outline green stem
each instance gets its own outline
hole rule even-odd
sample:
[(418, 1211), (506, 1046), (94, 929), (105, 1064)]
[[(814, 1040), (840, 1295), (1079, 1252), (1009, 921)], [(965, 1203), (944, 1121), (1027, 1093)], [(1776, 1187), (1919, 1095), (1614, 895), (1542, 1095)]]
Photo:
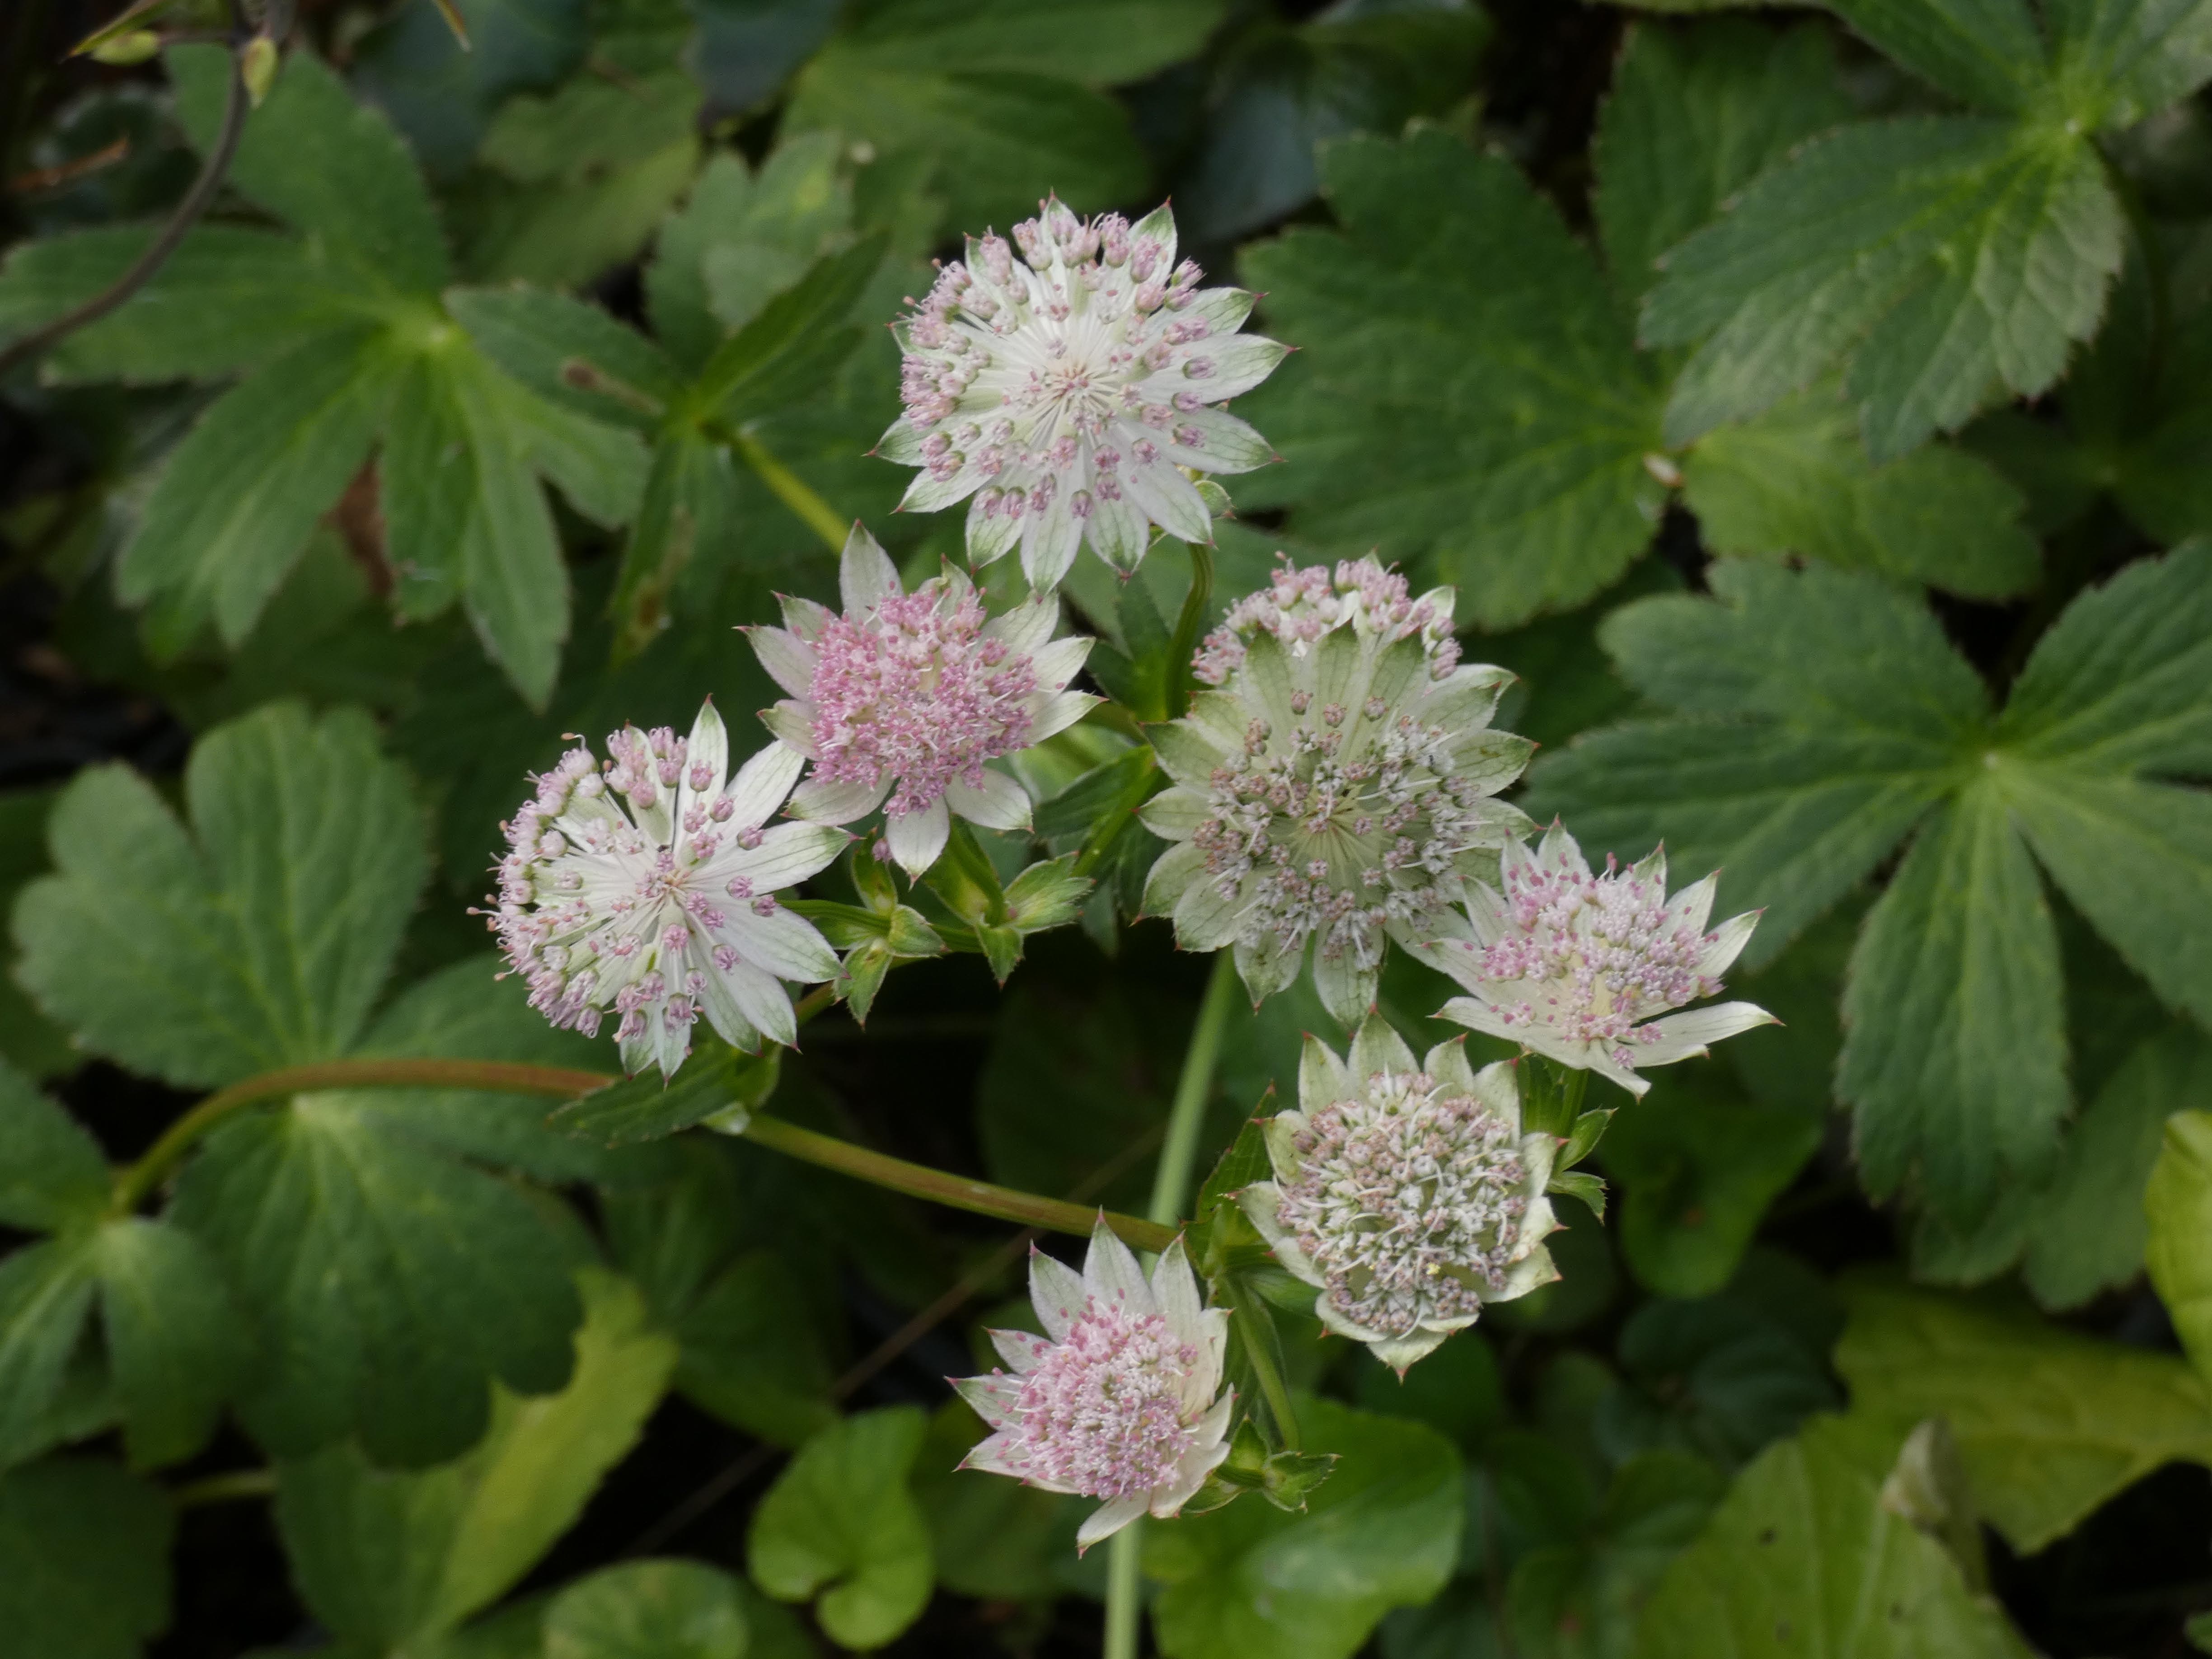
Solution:
[(1184, 714), (1189, 689), (1191, 661), (1210, 601), (1213, 585), (1213, 550), (1210, 544), (1192, 544), (1193, 579), (1177, 619), (1170, 643), (1166, 692), (1166, 717), (1172, 720)]
[(1101, 1216), (1115, 1232), (1135, 1249), (1155, 1251), (1165, 1248), (1176, 1237), (1175, 1227), (1032, 1194), (906, 1162), (772, 1116), (756, 1115), (743, 1132), (745, 1138), (790, 1157), (936, 1203), (1062, 1233), (1087, 1237)]
[(1262, 1397), (1276, 1419), (1285, 1449), (1295, 1451), (1301, 1448), (1300, 1431), (1286, 1384), (1275, 1361), (1274, 1332), (1267, 1317), (1241, 1297), (1231, 1303), (1232, 1324), (1237, 1327)]
[[(173, 1123), (141, 1159), (118, 1174), (112, 1204), (116, 1214), (132, 1212), (153, 1194), (188, 1148), (224, 1120), (249, 1105), (301, 1092), (366, 1087), (430, 1087), (577, 1097), (617, 1080), (603, 1073), (507, 1062), (456, 1060), (401, 1059), (340, 1060), (280, 1070), (244, 1080), (204, 1099)], [(923, 1199), (1023, 1224), (1087, 1237), (1102, 1212), (1092, 1207), (1038, 1196), (912, 1164), (770, 1117), (756, 1116), (744, 1132), (746, 1137), (788, 1156)], [(1106, 1212), (1107, 1224), (1135, 1249), (1164, 1250), (1176, 1235), (1174, 1226)]]
[(834, 553), (842, 552), (851, 527), (823, 498), (748, 432), (732, 431), (726, 434), (726, 441), (733, 451), (794, 514), (816, 532)]
[(1227, 1023), (1235, 1007), (1237, 978), (1231, 951), (1218, 952), (1187, 1050), (1170, 1111), (1166, 1137), (1158, 1164), (1148, 1214), (1154, 1223), (1174, 1224), (1182, 1215), (1190, 1191), (1200, 1135)]
[[(1190, 1190), (1199, 1139), (1228, 1020), (1235, 1006), (1237, 978), (1231, 952), (1218, 951), (1185, 1054), (1148, 1207), (1152, 1222), (1164, 1227), (1176, 1222)], [(1103, 1659), (1137, 1659), (1140, 1644), (1142, 1613), (1140, 1572), (1142, 1518), (1115, 1534), (1109, 1542), (1109, 1580)]]

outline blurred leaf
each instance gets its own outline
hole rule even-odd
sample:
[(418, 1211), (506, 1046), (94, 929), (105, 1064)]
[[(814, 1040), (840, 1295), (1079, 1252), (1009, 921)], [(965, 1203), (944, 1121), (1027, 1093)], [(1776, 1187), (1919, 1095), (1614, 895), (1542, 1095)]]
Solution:
[(1630, 1273), (1645, 1288), (1667, 1297), (1699, 1297), (1717, 1291), (1732, 1277), (1770, 1203), (1791, 1183), (1820, 1143), (1822, 1115), (1745, 1098), (1717, 1069), (1701, 1066), (1658, 1079), (1646, 1098), (1615, 1116), (1603, 1148), (1604, 1168), (1621, 1188), (1620, 1247)]
[(683, 1347), (675, 1383), (689, 1398), (725, 1420), (781, 1446), (797, 1446), (835, 1421), (830, 1366), (816, 1331), (817, 1317), (808, 1306), (803, 1287), (775, 1250), (763, 1249), (740, 1255), (710, 1281), (673, 1324)]
[(112, 1197), (110, 1170), (98, 1142), (68, 1114), (39, 1091), (30, 1079), (0, 1059), (0, 1226), (51, 1232), (96, 1218)]
[(833, 51), (857, 61), (898, 72), (1005, 71), (1062, 77), (1097, 88), (1133, 82), (1195, 53), (1229, 9), (1224, 0), (875, 0), (860, 8)]
[(1074, 1533), (1087, 1506), (1084, 1501), (956, 1465), (989, 1430), (963, 1401), (949, 1401), (933, 1415), (916, 1466), (914, 1493), (929, 1524), (939, 1583), (957, 1594), (997, 1601), (1048, 1601), (1060, 1592), (1054, 1571), (1073, 1553)]
[(1940, 1415), (1958, 1440), (1978, 1510), (2023, 1557), (2063, 1536), (2113, 1495), (2173, 1458), (2212, 1464), (2212, 1405), (2202, 1379), (2175, 1357), (2086, 1337), (2001, 1304), (1934, 1294), (1869, 1279), (1846, 1287), (1851, 1318), (1836, 1352), (1836, 1364), (1851, 1385), (1854, 1411), (1902, 1428)]
[(1374, 545), (1386, 560), (1432, 555), (1438, 574), (1460, 585), (1463, 617), (1493, 628), (1578, 603), (1615, 580), (1650, 539), (1666, 495), (1644, 459), (1662, 447), (1657, 418), (1662, 391), (1591, 259), (1512, 164), (1433, 130), (1395, 143), (1355, 137), (1330, 148), (1322, 159), (1323, 189), (1344, 230), (1295, 228), (1246, 256), (1251, 281), (1268, 291), (1267, 325), (1306, 350), (1252, 398), (1247, 414), (1286, 455), (1286, 463), (1239, 484), (1248, 506), (1290, 506), (1298, 533), (1327, 544)]
[(685, 1560), (644, 1560), (605, 1568), (563, 1590), (547, 1608), (544, 1619), (544, 1659), (744, 1659), (749, 1650), (749, 1631), (737, 1581), (719, 1569)]
[(780, 1080), (780, 1049), (770, 1044), (757, 1057), (742, 1054), (718, 1039), (702, 1038), (674, 1079), (666, 1079), (656, 1068), (617, 1081), (568, 1103), (553, 1111), (547, 1121), (556, 1130), (584, 1141), (610, 1148), (664, 1138), (703, 1121), (734, 1106), (748, 1110), (766, 1103)]
[(1870, 1659), (1939, 1653), (1960, 1658), (2024, 1659), (2029, 1651), (1991, 1601), (1972, 1592), (1944, 1546), (1884, 1506), (1881, 1487), (1905, 1431), (1824, 1416), (1794, 1439), (1777, 1443), (1741, 1474), (1700, 1537), (1672, 1564), (1644, 1613), (1639, 1650), (1656, 1659), (1703, 1659), (1720, 1648), (1750, 1659), (1776, 1659), (1808, 1651), (1848, 1652)]
[(0, 1474), (0, 1621), (20, 1651), (46, 1659), (138, 1659), (145, 1642), (166, 1628), (170, 1618), (171, 1588), (168, 1557), (175, 1513), (159, 1490), (105, 1462), (71, 1459), (48, 1462)]
[(552, 1395), (520, 1396), (495, 1384), (489, 1426), (481, 1440), (458, 1461), (413, 1474), (376, 1469), (351, 1442), (280, 1464), (276, 1516), (303, 1599), (344, 1640), (385, 1652), (450, 1629), (511, 1589), (574, 1520), (605, 1473), (629, 1451), (660, 1395), (676, 1358), (675, 1344), (647, 1326), (641, 1297), (627, 1282), (596, 1269), (579, 1275), (588, 1313), (577, 1335), (574, 1373)]
[(696, 32), (689, 55), (690, 64), (718, 111), (744, 111), (772, 96), (793, 70), (826, 40), (840, 9), (838, 0), (696, 0)]
[(1343, 1460), (1299, 1516), (1250, 1500), (1144, 1531), (1146, 1571), (1164, 1583), (1153, 1610), (1161, 1651), (1171, 1659), (1242, 1659), (1262, 1652), (1279, 1659), (1350, 1659), (1391, 1607), (1425, 1602), (1443, 1587), (1455, 1559), (1462, 1510), (1459, 1457), (1449, 1442), (1422, 1425), (1363, 1413), (1324, 1399), (1298, 1401), (1307, 1451), (1336, 1451)]
[(512, 92), (555, 84), (581, 64), (590, 44), (588, 0), (444, 0), (458, 11), (467, 31), (467, 46), (456, 40), (434, 0), (405, 0), (355, 46), (354, 74), (365, 92), (390, 115), (430, 172), (441, 177), (454, 174), (473, 158), (495, 111)]
[(2175, 1114), (2166, 1121), (2163, 1144), (2143, 1200), (2150, 1224), (2144, 1261), (2150, 1278), (2201, 1380), (2212, 1382), (2212, 1251), (2205, 1244), (2212, 1236), (2212, 1113), (2193, 1109)]
[(141, 1469), (180, 1461), (201, 1450), (215, 1433), (222, 1406), (247, 1367), (252, 1349), (217, 1262), (200, 1242), (179, 1226), (125, 1217), (106, 1224), (96, 1236), (90, 1265), (99, 1279), (102, 1325), (131, 1464)]
[[(6, 969), (0, 969), (0, 1101), (5, 1100), (12, 1070), (18, 1070), (34, 1081), (72, 1072), (82, 1060), (60, 1026), (40, 1012), (17, 982), (10, 959)], [(21, 888), (51, 869), (45, 825), (57, 793), (47, 789), (0, 791), (0, 917), (11, 913)], [(7, 1176), (0, 1174), (0, 1221), (9, 1220)], [(15, 1165), (15, 1158), (0, 1153), (0, 1171)], [(0, 1103), (0, 1125), (5, 1122), (9, 1108)], [(0, 1126), (0, 1145), (4, 1145), (9, 1129)]]
[(1808, 1352), (1792, 1333), (1739, 1296), (1722, 1294), (1693, 1300), (1654, 1301), (1639, 1309), (1621, 1330), (1620, 1353), (1623, 1372), (1633, 1387), (1611, 1395), (1600, 1409), (1600, 1431), (1611, 1446), (1622, 1449), (1673, 1446), (1735, 1468), (1792, 1431), (1811, 1413), (1832, 1407), (1837, 1400), (1819, 1354)]
[(925, 1433), (925, 1419), (914, 1407), (896, 1407), (863, 1413), (834, 1425), (807, 1443), (755, 1510), (747, 1539), (752, 1579), (768, 1594), (790, 1602), (816, 1600), (816, 1614), (824, 1630), (839, 1645), (864, 1650), (884, 1645), (908, 1626), (925, 1607), (934, 1579), (929, 1534), (907, 1483)]
[(1508, 1417), (1504, 1379), (1492, 1345), (1479, 1329), (1459, 1333), (1401, 1377), (1364, 1349), (1356, 1366), (1355, 1401), (1369, 1412), (1411, 1419), (1428, 1425), (1471, 1455), (1478, 1451), (1486, 1434)]
[(96, 1288), (87, 1238), (80, 1235), (68, 1238), (49, 1238), (19, 1248), (0, 1260), (0, 1470), (39, 1455), (67, 1437), (58, 1407), (70, 1363)]
[(374, 727), (357, 711), (337, 710), (316, 720), (295, 704), (276, 704), (216, 730), (195, 745), (184, 780), (190, 832), (143, 779), (119, 765), (82, 771), (58, 800), (49, 826), (58, 871), (26, 888), (15, 913), (25, 986), (90, 1049), (178, 1085), (213, 1085), (347, 1052), (365, 1024), (425, 875), (422, 821), (404, 770), (380, 753)]

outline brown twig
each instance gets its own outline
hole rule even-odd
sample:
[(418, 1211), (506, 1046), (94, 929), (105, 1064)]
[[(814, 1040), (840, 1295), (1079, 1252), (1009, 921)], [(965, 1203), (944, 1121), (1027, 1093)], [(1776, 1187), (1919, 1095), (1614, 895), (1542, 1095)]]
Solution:
[(244, 80), (242, 49), (234, 49), (222, 119), (215, 144), (194, 184), (153, 241), (116, 282), (98, 295), (0, 349), (0, 379), (47, 351), (69, 335), (103, 318), (124, 304), (158, 272), (216, 196), (238, 149), (250, 101)]

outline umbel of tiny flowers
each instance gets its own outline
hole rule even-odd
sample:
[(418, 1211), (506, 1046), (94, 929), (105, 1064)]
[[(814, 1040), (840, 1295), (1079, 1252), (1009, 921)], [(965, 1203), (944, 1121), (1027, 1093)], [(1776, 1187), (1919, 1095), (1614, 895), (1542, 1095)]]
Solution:
[(882, 438), (876, 453), (922, 469), (901, 502), (902, 509), (936, 510), (973, 497), (965, 528), (969, 559), (980, 566), (1020, 545), (1024, 571), (1038, 592), (1056, 586), (1085, 541), (1110, 565), (1127, 573), (1144, 557), (1153, 525), (1188, 543), (1211, 543), (1212, 514), (1188, 475), (1242, 473), (1273, 459), (1269, 444), (1245, 422), (1214, 407), (1262, 382), (1288, 351), (1274, 341), (1238, 333), (1255, 297), (1237, 289), (1200, 289), (1198, 266), (1176, 260), (1176, 228), (1164, 204), (1133, 226), (1117, 214), (1083, 222), (1054, 198), (1012, 232), (1022, 258), (995, 234), (969, 240), (967, 259), (942, 267), (933, 289), (894, 330), (902, 351), (902, 413)]
[(1053, 639), (1060, 609), (1052, 596), (1034, 597), (999, 617), (988, 617), (981, 598), (964, 574), (951, 569), (907, 593), (891, 561), (866, 530), (855, 524), (840, 561), (841, 615), (803, 599), (782, 599), (785, 627), (747, 630), (764, 668), (791, 696), (762, 714), (781, 745), (812, 763), (810, 777), (793, 794), (790, 811), (815, 823), (844, 823), (884, 806), (887, 834), (878, 847), (916, 878), (944, 851), (952, 813), (988, 829), (1016, 830), (1030, 824), (1030, 800), (1018, 781), (984, 764), (1040, 742), (1073, 724), (1098, 698), (1066, 689), (1093, 642), (1083, 636)]
[(1034, 1249), (1030, 1259), (1030, 1295), (1045, 1335), (994, 1330), (993, 1341), (1010, 1370), (954, 1382), (955, 1388), (994, 1431), (970, 1451), (962, 1466), (1007, 1475), (1046, 1490), (1104, 1500), (1079, 1528), (1079, 1553), (1146, 1514), (1173, 1517), (1227, 1455), (1235, 1392), (1222, 1389), (1228, 1325), (1226, 1310), (1202, 1307), (1198, 1284), (1179, 1238), (1160, 1256), (1148, 1281), (1129, 1249), (1100, 1220), (1091, 1237), (1081, 1274)]
[(1776, 1020), (1769, 1012), (1748, 1002), (1730, 1002), (1676, 1015), (1666, 1012), (1720, 991), (1722, 975), (1749, 941), (1759, 913), (1743, 913), (1706, 932), (1718, 875), (1711, 874), (1668, 898), (1663, 848), (1625, 872), (1609, 857), (1604, 874), (1593, 874), (1573, 837), (1555, 822), (1534, 853), (1516, 841), (1502, 858), (1502, 893), (1482, 884), (1470, 886), (1463, 912), (1448, 919), (1448, 929), (1416, 952), (1463, 985), (1471, 994), (1447, 1002), (1439, 1014), (1473, 1029), (1507, 1039), (1569, 1066), (1588, 1068), (1639, 1096), (1649, 1088), (1637, 1070), (1704, 1054), (1711, 1042)]
[(1550, 1134), (1523, 1132), (1513, 1062), (1471, 1070), (1460, 1037), (1436, 1046), (1417, 1066), (1412, 1051), (1379, 1016), (1370, 1015), (1355, 1032), (1347, 1063), (1315, 1037), (1307, 1036), (1299, 1073), (1299, 1107), (1269, 1120), (1264, 1132), (1275, 1179), (1243, 1188), (1238, 1201), (1285, 1269), (1318, 1291), (1314, 1312), (1327, 1328), (1363, 1343), (1400, 1373), (1480, 1316), (1484, 1305), (1519, 1297), (1559, 1276), (1542, 1240), (1559, 1225), (1546, 1193), (1559, 1143)]
[(1434, 934), (1467, 877), (1495, 873), (1498, 850), (1528, 825), (1525, 814), (1492, 798), (1520, 775), (1534, 745), (1487, 725), (1510, 675), (1500, 668), (1459, 665), (1449, 587), (1413, 599), (1404, 580), (1369, 558), (1276, 572), (1270, 586), (1240, 601), (1195, 655), (1194, 672), (1206, 684), (1182, 720), (1151, 730), (1155, 750), (1175, 785), (1145, 805), (1142, 821), (1173, 845), (1153, 866), (1143, 900), (1148, 912), (1171, 914), (1180, 945), (1194, 951), (1233, 946), (1237, 968), (1255, 1000), (1291, 983), (1311, 941), (1316, 987), (1328, 1010), (1349, 1026), (1371, 1005), (1388, 936), (1411, 944)]
[(579, 746), (535, 780), (538, 790), (505, 827), (511, 848), (498, 866), (497, 908), (489, 918), (511, 968), (528, 981), (531, 1003), (557, 1026), (596, 1035), (605, 1012), (614, 1011), (623, 1066), (633, 1074), (652, 1063), (672, 1075), (688, 1054), (691, 1025), (701, 1017), (734, 1047), (755, 1052), (763, 1036), (787, 1045), (796, 1036), (793, 1009), (783, 981), (811, 983), (835, 977), (838, 959), (814, 927), (773, 896), (830, 864), (851, 837), (830, 827), (803, 823), (763, 828), (796, 781), (801, 757), (770, 743), (728, 778), (726, 730), (709, 701), (687, 737), (627, 726), (609, 737), (605, 763)]

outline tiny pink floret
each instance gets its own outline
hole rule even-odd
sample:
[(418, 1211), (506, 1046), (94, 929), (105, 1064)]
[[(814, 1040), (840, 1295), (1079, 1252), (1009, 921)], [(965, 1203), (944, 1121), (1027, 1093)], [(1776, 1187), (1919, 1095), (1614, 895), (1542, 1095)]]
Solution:
[(1166, 1320), (1158, 1314), (1133, 1315), (1120, 1308), (1103, 1305), (1094, 1297), (1060, 1342), (1042, 1346), (1038, 1364), (1022, 1381), (1008, 1452), (1028, 1474), (1092, 1498), (1112, 1499), (1145, 1495), (1170, 1483), (1196, 1437), (1182, 1413), (1181, 1389), (1200, 1358), (1196, 1348), (1177, 1340)]

